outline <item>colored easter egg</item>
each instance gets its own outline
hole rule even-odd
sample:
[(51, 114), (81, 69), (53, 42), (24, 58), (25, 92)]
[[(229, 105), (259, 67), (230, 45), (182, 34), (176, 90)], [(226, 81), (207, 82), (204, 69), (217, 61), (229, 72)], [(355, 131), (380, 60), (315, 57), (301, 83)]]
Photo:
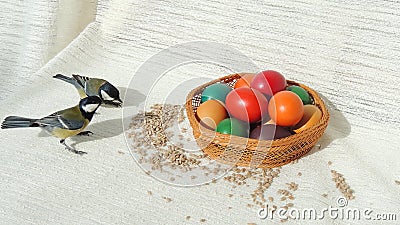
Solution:
[(291, 91), (298, 95), (302, 101), (304, 105), (311, 104), (312, 102), (312, 100), (309, 94), (306, 90), (301, 87), (293, 85), (288, 87), (287, 86), (286, 90)]
[(251, 88), (255, 89), (266, 95), (267, 95), (271, 96), (280, 91), (285, 90), (286, 86), (287, 85), (286, 80), (283, 75), (278, 72), (271, 70), (266, 70), (268, 71), (263, 71), (257, 74), (254, 78), (251, 83)]
[(228, 118), (223, 120), (218, 124), (218, 125), (216, 129), (217, 132), (224, 134), (229, 134), (242, 137), (246, 137), (246, 139), (249, 135), (249, 124), (248, 124), (243, 121), (233, 118)]
[(232, 117), (239, 119), (246, 122), (251, 123), (257, 122), (261, 120), (268, 115), (268, 101), (264, 95), (260, 92), (256, 90), (245, 87), (235, 89), (228, 94), (226, 100), (226, 106), (229, 113)]
[(256, 74), (246, 74), (242, 76), (241, 77), (235, 84), (234, 87), (236, 89), (242, 87), (250, 87), (250, 85), (252, 81)]
[(223, 103), (217, 100), (215, 100), (211, 99), (201, 104), (200, 105), (197, 109), (197, 110), (196, 114), (199, 119), (201, 124), (213, 130), (214, 130), (221, 121), (228, 117), (228, 116), (227, 112)]
[(280, 91), (273, 96), (270, 101), (268, 107), (268, 111), (271, 118), (277, 125), (282, 126), (293, 126), (299, 122), (303, 116), (304, 110), (303, 102), (301, 100), (299, 96), (294, 93), (290, 91)]
[(221, 83), (216, 83), (207, 87), (203, 90), (201, 98), (201, 102), (205, 102), (211, 99), (218, 100), (225, 102), (226, 97), (229, 92), (233, 90), (231, 87), (225, 84)]
[(302, 118), (299, 123), (296, 124), (293, 128), (296, 133), (298, 133), (313, 126), (314, 125), (319, 122), (322, 117), (322, 113), (320, 109), (317, 106), (313, 105), (305, 105), (304, 108), (304, 113)]
[(253, 130), (252, 131), (250, 135), (250, 138), (261, 140), (270, 140), (282, 138), (290, 136), (292, 133), (287, 129), (283, 127), (274, 125), (275, 124), (265, 124), (257, 127)]

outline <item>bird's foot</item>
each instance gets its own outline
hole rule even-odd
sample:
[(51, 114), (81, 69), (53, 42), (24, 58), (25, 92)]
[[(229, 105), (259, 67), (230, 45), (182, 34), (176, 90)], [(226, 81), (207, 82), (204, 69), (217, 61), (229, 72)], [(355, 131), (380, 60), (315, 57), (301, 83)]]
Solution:
[(83, 136), (88, 136), (93, 135), (93, 132), (89, 131), (83, 131), (79, 133), (76, 135)]
[(66, 145), (66, 149), (71, 152), (76, 154), (81, 155), (87, 154), (87, 152), (77, 150), (71, 147), (67, 146)]
[(65, 139), (61, 139), (63, 140), (60, 140), (60, 143), (65, 146), (65, 149), (71, 152), (76, 154), (81, 155), (87, 154), (87, 152), (81, 151), (79, 151), (73, 148), (65, 143)]
[(77, 150), (73, 149), (68, 151), (72, 151), (70, 152), (74, 153), (78, 155), (82, 155), (81, 156), (85, 154), (87, 154), (87, 152)]

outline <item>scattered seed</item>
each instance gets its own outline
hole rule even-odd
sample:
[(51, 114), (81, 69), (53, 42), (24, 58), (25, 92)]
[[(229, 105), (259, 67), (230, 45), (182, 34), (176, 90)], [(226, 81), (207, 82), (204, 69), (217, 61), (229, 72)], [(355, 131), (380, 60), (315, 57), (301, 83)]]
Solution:
[(190, 220), (191, 216), (186, 216), (186, 220)]
[(324, 197), (327, 198), (328, 196), (329, 195), (325, 193), (321, 195)]
[(154, 194), (152, 192), (148, 190), (147, 192), (149, 196), (150, 194), (150, 196)]
[(298, 172), (298, 176), (302, 176), (302, 173), (300, 172)]
[(200, 219), (200, 223), (201, 221), (202, 223), (207, 221), (205, 220), (207, 219)]
[(395, 183), (399, 185), (400, 185), (400, 181), (399, 180), (395, 180)]
[(328, 165), (332, 165), (332, 162), (330, 161), (328, 161)]
[(165, 199), (167, 203), (171, 202), (173, 200), (171, 198), (167, 197), (163, 197), (164, 201)]
[(335, 183), (338, 190), (349, 200), (351, 200), (355, 198), (355, 197), (353, 194), (354, 192), (346, 182), (344, 176), (336, 171), (335, 170), (331, 170), (332, 176), (333, 177), (332, 179)]

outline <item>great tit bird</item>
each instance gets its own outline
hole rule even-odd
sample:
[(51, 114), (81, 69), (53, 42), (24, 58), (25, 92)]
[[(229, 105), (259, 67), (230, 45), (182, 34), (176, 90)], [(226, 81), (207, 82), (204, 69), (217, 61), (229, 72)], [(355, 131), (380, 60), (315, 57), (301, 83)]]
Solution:
[(83, 76), (77, 75), (72, 75), (72, 77), (68, 77), (62, 74), (58, 74), (52, 77), (58, 79), (59, 79), (74, 85), (78, 91), (81, 98), (88, 96), (99, 96), (104, 104), (112, 105), (120, 107), (122, 105), (122, 101), (119, 96), (119, 92), (117, 88), (107, 81), (103, 79), (95, 78), (91, 78)]
[(87, 153), (85, 152), (76, 150), (65, 143), (65, 139), (72, 136), (77, 135), (88, 135), (93, 132), (87, 131), (82, 132), (87, 126), (91, 120), (95, 112), (101, 104), (101, 99), (96, 96), (90, 96), (80, 100), (79, 104), (73, 107), (68, 108), (54, 113), (48, 116), (44, 117), (40, 119), (35, 119), (27, 118), (16, 116), (12, 116), (6, 117), (1, 125), (1, 129), (14, 128), (35, 127), (39, 127), (43, 129), (52, 135), (61, 139), (60, 143), (66, 147), (66, 149), (74, 153), (82, 155)]

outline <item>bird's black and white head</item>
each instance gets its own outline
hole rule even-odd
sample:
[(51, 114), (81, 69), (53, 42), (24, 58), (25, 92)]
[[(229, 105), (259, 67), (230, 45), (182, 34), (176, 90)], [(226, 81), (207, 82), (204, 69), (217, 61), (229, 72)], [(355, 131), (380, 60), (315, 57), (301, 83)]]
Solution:
[(81, 99), (79, 103), (79, 108), (85, 118), (91, 120), (94, 114), (100, 105), (101, 105), (102, 101), (98, 96), (88, 96), (88, 97)]
[(112, 105), (120, 107), (122, 105), (122, 101), (119, 96), (120, 94), (118, 89), (108, 82), (105, 82), (99, 89), (99, 95), (103, 102), (106, 104)]

